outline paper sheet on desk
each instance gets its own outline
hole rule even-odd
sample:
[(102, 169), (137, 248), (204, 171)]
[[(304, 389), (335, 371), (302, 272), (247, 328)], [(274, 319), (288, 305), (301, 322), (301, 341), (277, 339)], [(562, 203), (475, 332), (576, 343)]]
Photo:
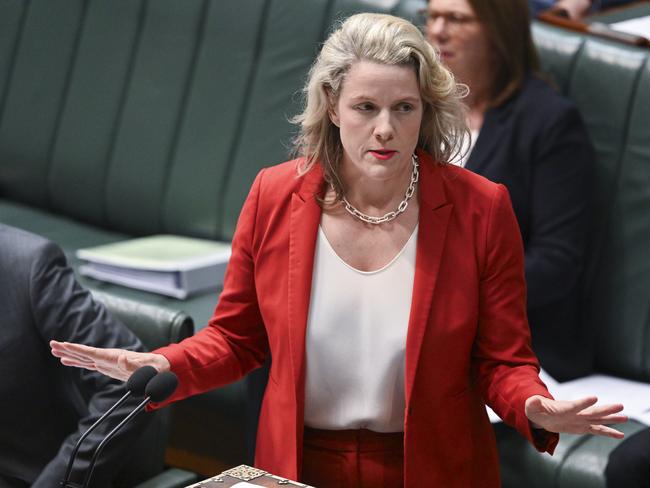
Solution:
[(259, 487), (263, 485), (258, 485), (246, 482), (239, 482), (231, 486), (231, 488), (261, 488)]
[(636, 18), (614, 23), (610, 24), (609, 27), (614, 30), (618, 31), (641, 36), (650, 39), (650, 15)]
[[(630, 418), (638, 421), (646, 425), (650, 425), (650, 383), (638, 382), (605, 375), (592, 375), (566, 382), (560, 383), (555, 380), (542, 369), (540, 376), (555, 399), (572, 400), (594, 395), (598, 397), (598, 404), (623, 403), (625, 407), (624, 413)], [(489, 417), (492, 423), (500, 422), (501, 420), (491, 409), (487, 408)]]

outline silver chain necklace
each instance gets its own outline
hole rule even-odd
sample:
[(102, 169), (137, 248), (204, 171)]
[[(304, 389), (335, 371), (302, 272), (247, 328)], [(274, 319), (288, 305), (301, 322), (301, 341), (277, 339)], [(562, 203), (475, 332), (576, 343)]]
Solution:
[(370, 216), (360, 211), (351, 204), (350, 203), (345, 196), (342, 197), (345, 209), (354, 217), (366, 223), (376, 225), (391, 221), (393, 220), (407, 209), (410, 200), (414, 193), (419, 177), (419, 173), (418, 169), (419, 165), (419, 161), (417, 156), (413, 153), (412, 158), (413, 169), (409, 185), (406, 190), (405, 197), (400, 203), (395, 211), (391, 211), (380, 217)]

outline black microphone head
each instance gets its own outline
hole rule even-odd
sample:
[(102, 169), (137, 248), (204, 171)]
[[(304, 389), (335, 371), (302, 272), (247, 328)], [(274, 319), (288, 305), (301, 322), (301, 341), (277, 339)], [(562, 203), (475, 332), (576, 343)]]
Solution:
[(150, 380), (158, 374), (158, 371), (153, 367), (148, 365), (139, 368), (131, 375), (127, 381), (126, 386), (127, 390), (134, 396), (139, 397), (144, 397), (146, 387)]
[(164, 401), (174, 393), (178, 385), (178, 378), (173, 372), (169, 371), (158, 374), (150, 380), (145, 389), (145, 395), (150, 398), (151, 401), (156, 403)]

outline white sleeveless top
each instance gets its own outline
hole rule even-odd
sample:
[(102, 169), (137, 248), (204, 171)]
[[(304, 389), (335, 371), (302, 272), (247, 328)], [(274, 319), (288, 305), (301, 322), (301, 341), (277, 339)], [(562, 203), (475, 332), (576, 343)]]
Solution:
[(363, 428), (379, 432), (403, 432), (405, 403), (404, 382), (404, 367), (407, 332), (414, 278), (417, 236), (417, 226), (405, 246), (390, 263), (376, 271), (366, 272), (355, 269), (346, 263), (337, 255), (320, 227), (316, 245), (310, 307), (306, 335), (306, 378), (305, 425), (314, 428), (334, 430)]

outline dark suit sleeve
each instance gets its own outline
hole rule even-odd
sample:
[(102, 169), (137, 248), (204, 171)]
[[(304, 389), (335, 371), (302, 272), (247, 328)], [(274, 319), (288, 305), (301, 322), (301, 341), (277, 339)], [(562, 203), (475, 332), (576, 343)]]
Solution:
[[(40, 247), (32, 266), (30, 280), (30, 297), (34, 320), (45, 343), (52, 339), (60, 341), (72, 341), (100, 347), (114, 347), (143, 350), (141, 343), (126, 327), (107, 314), (105, 308), (92, 300), (90, 293), (79, 286), (60, 249), (52, 243), (47, 243)], [(64, 368), (62, 374), (67, 375), (62, 384), (69, 388), (65, 393), (78, 407), (80, 418), (77, 429), (66, 438), (57, 455), (49, 463), (32, 486), (36, 488), (51, 488), (57, 486), (63, 478), (69, 457), (76, 440), (85, 431), (126, 392), (124, 384), (98, 373), (74, 368)], [(95, 468), (91, 487), (108, 487), (129, 454), (129, 446), (145, 428), (150, 419), (145, 414), (141, 414), (107, 445)], [(130, 400), (113, 414), (106, 423), (85, 440), (79, 452), (71, 480), (81, 483), (94, 449), (106, 433), (120, 421), (139, 402)]]
[(577, 111), (573, 106), (564, 105), (548, 124), (537, 140), (533, 159), (529, 234), (526, 244), (525, 266), (528, 291), (528, 307), (532, 309), (552, 303), (566, 296), (577, 285), (583, 265), (589, 221), (594, 155), (588, 136)]
[(629, 3), (631, 3), (636, 0), (594, 0), (593, 3), (597, 9), (604, 9), (622, 5)]

